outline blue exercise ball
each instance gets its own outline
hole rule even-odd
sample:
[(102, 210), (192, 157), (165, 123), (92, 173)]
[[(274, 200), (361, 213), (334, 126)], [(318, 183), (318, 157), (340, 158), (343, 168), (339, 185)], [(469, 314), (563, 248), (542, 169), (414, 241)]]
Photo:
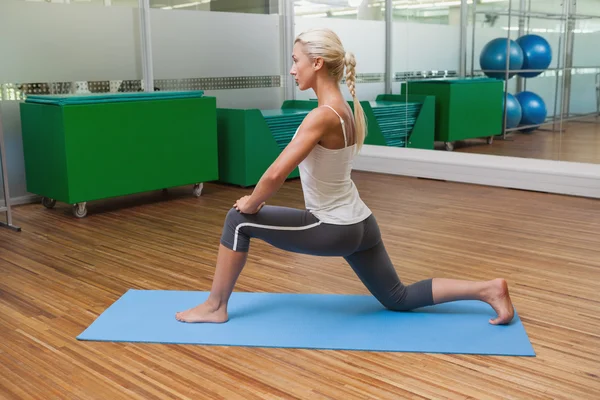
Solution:
[[(524, 58), (523, 61), (522, 69), (527, 69), (544, 70), (549, 67), (552, 60), (552, 50), (550, 45), (546, 39), (538, 35), (533, 34), (529, 34), (518, 38), (516, 41), (522, 49)], [(537, 72), (520, 72), (519, 75), (527, 78), (534, 77), (542, 73), (543, 71)]]
[[(545, 121), (547, 114), (547, 108), (542, 98), (538, 95), (530, 91), (519, 92), (515, 97), (521, 106), (522, 114), (520, 124), (521, 126), (534, 125), (538, 125)], [(523, 129), (522, 132), (530, 132), (535, 131), (536, 127)]]
[[(518, 126), (522, 118), (522, 109), (520, 104), (516, 98), (512, 94), (508, 93), (506, 95), (506, 128), (509, 129), (514, 128)], [(503, 98), (503, 111), (504, 109), (504, 96)]]
[[(487, 43), (482, 50), (480, 56), (480, 67), (488, 77), (503, 79), (505, 79), (507, 46), (507, 38), (496, 38)], [(523, 62), (523, 52), (520, 46), (514, 41), (510, 39), (509, 50), (509, 70), (518, 70), (522, 68)], [(515, 73), (510, 73), (509, 78), (515, 75)], [(486, 71), (484, 70), (490, 70), (497, 71), (499, 72)]]

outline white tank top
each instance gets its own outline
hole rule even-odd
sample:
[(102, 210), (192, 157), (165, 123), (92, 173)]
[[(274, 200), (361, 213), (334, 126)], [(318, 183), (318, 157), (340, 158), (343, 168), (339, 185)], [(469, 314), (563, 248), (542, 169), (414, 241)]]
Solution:
[(362, 221), (371, 215), (371, 211), (361, 199), (354, 183), (351, 179), (352, 163), (355, 153), (356, 144), (348, 146), (344, 119), (331, 107), (326, 106), (335, 112), (340, 119), (344, 138), (345, 147), (341, 149), (329, 149), (317, 144), (304, 160), (298, 165), (305, 201), (305, 208), (322, 222), (339, 225), (347, 225), (357, 223)]

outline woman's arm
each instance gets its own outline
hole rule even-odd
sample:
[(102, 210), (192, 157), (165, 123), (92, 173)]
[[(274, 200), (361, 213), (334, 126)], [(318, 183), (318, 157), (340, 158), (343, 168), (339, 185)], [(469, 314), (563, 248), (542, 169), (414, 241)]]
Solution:
[(289, 175), (306, 157), (319, 142), (325, 132), (335, 127), (335, 123), (339, 121), (331, 116), (335, 115), (322, 108), (318, 108), (313, 110), (306, 116), (301, 125), (296, 136), (288, 145), (262, 176), (249, 199), (248, 205), (250, 209), (255, 209), (265, 202), (278, 191)]

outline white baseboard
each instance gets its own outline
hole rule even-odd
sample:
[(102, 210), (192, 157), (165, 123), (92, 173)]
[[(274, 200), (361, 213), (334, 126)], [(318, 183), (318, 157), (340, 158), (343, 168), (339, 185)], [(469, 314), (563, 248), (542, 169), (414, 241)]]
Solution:
[[(381, 146), (365, 145), (354, 161), (354, 170), (365, 171), (483, 185), (595, 198), (600, 198), (600, 164), (579, 163), (500, 156), (483, 155), (468, 153), (399, 148)], [(27, 195), (11, 199), (12, 206), (35, 203), (41, 201), (38, 195)]]
[(600, 198), (600, 164), (578, 163), (488, 155), (470, 154), (454, 152), (399, 148), (381, 146), (365, 145), (354, 161), (355, 170), (442, 180), (475, 184), (553, 193), (585, 197)]

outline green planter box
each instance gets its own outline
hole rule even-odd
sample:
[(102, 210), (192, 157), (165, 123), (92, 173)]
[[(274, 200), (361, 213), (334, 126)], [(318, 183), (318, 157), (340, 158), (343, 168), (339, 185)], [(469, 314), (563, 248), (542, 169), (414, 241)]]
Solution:
[(199, 197), (201, 190), (201, 182), (218, 180), (218, 162), (216, 110), (216, 98), (204, 97), (202, 92), (157, 92), (78, 96), (29, 96), (21, 106), (22, 131), (28, 192), (43, 196), (46, 207), (52, 207), (55, 200), (75, 205), (75, 216), (86, 216), (85, 202), (192, 184), (196, 184), (194, 192)]
[(487, 78), (468, 78), (466, 79), (440, 79), (409, 82), (401, 86), (401, 94), (418, 95), (430, 95), (435, 97), (436, 122), (435, 127), (435, 141), (445, 142), (449, 151), (453, 148), (452, 143), (455, 141), (476, 138), (489, 138), (487, 142), (491, 143), (491, 138), (502, 133), (503, 119), (503, 81)]

